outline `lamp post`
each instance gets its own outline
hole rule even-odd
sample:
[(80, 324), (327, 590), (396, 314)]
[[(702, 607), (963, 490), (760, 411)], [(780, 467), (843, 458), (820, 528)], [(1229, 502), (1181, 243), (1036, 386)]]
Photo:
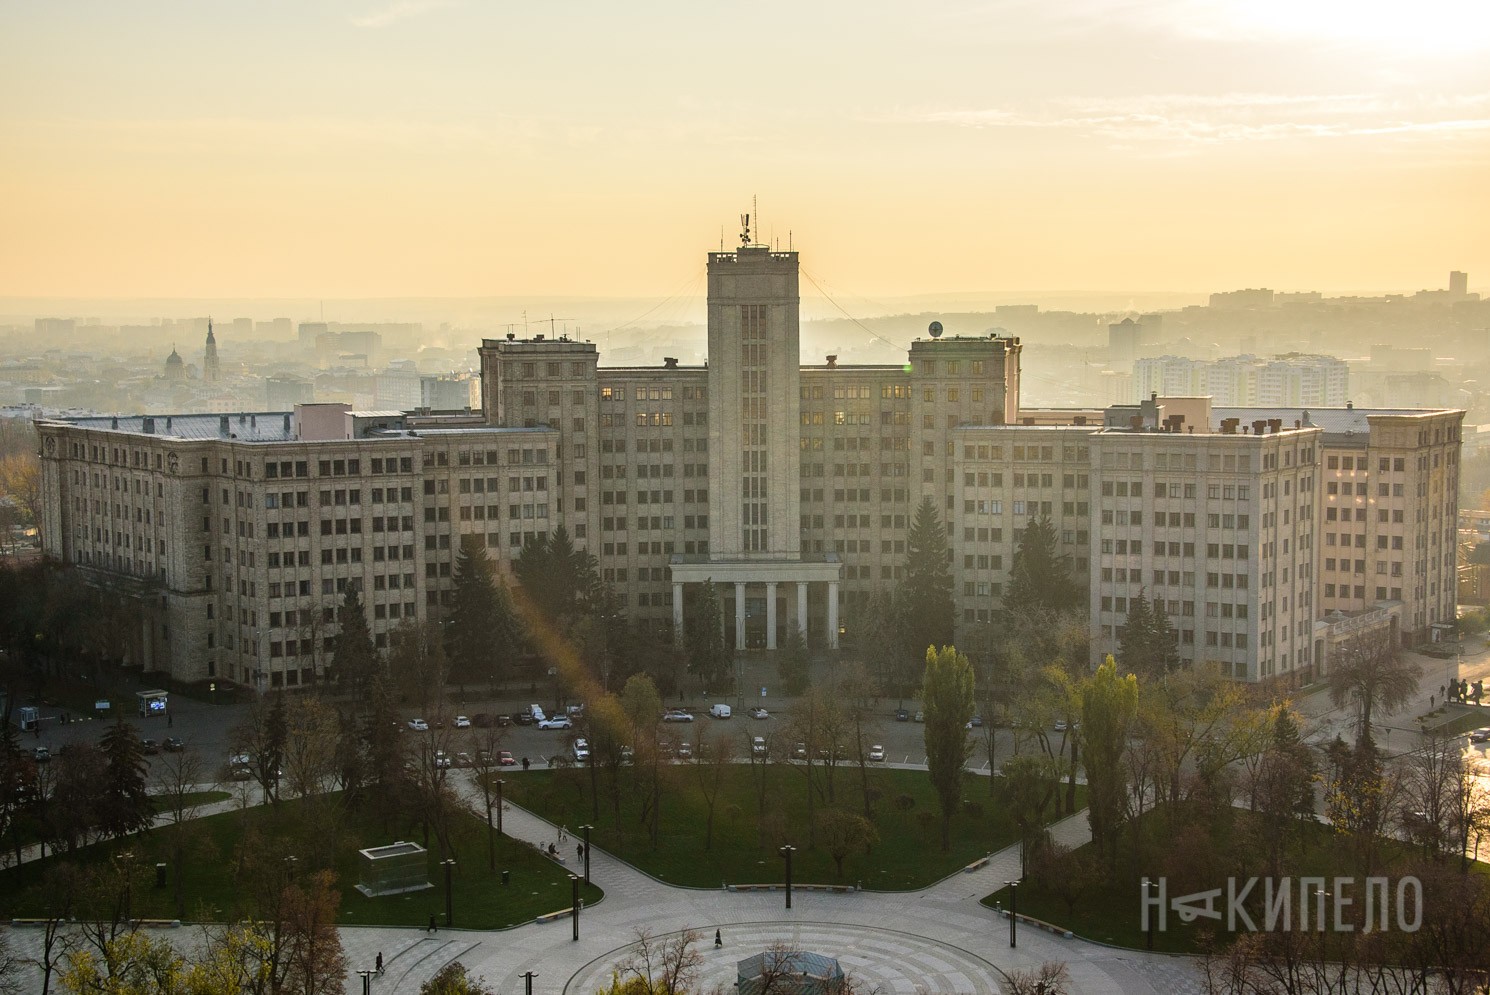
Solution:
[(1009, 938), (1009, 946), (1014, 949), (1017, 945), (1017, 891), (1018, 881), (1007, 881), (1006, 884), (1010, 890)]
[(525, 982), (525, 995), (533, 995), (533, 978), (537, 976), (537, 972), (527, 971), (522, 976)]
[(583, 834), (584, 845), (583, 872), (584, 882), (588, 887), (591, 883), (590, 842), (590, 836), (593, 826), (586, 824), (579, 827)]
[(216, 685), (215, 681), (209, 682), (209, 691), (211, 695), (211, 703), (215, 708), (216, 700), (215, 696), (216, 690)]
[(785, 908), (789, 911), (792, 907), (792, 857), (796, 848), (790, 845), (780, 847), (779, 853), (785, 859)]
[(125, 851), (119, 854), (119, 858), (124, 868), (124, 917), (126, 924), (132, 920), (132, 863), (135, 854), (131, 851)]
[(362, 978), (362, 987), (363, 995), (370, 995), (370, 982), (374, 972), (370, 970), (360, 970), (356, 973)]
[(448, 858), (440, 862), (444, 869), (445, 887), (446, 921), (446, 926), (454, 926), (453, 916), (452, 871), (457, 862), (452, 858)]
[(495, 780), (497, 796), (497, 832), (499, 836), (503, 834), (503, 789), (505, 781), (499, 778)]
[(572, 887), (572, 941), (579, 941), (580, 915), (580, 901), (579, 888), (580, 880), (578, 876), (571, 874), (570, 878)]
[(293, 883), (295, 879), (295, 872), (298, 861), (297, 857), (292, 855), (283, 858), (283, 862), (285, 869), (285, 876), (286, 884)]

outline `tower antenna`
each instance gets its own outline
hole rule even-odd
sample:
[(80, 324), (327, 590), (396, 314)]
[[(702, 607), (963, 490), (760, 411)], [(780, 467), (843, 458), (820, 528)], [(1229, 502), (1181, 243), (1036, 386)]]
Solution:
[(752, 197), (752, 213), (755, 219), (755, 229), (758, 234), (761, 230), (759, 220), (757, 196), (753, 194)]

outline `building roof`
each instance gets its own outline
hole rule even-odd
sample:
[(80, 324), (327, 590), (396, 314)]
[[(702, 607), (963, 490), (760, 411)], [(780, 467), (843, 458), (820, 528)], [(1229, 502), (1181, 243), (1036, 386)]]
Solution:
[(1213, 430), (1218, 429), (1222, 419), (1239, 418), (1244, 425), (1256, 420), (1280, 419), (1287, 427), (1298, 421), (1304, 425), (1318, 427), (1333, 435), (1358, 434), (1364, 435), (1370, 432), (1369, 418), (1383, 416), (1427, 416), (1446, 413), (1455, 409), (1399, 408), (1371, 408), (1349, 407), (1342, 408), (1310, 407), (1217, 407), (1212, 409)]

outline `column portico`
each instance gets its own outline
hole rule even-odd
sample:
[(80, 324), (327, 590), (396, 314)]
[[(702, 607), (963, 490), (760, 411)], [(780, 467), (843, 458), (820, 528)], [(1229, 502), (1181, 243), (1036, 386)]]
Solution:
[(776, 605), (777, 581), (768, 581), (765, 586), (767, 594), (766, 633), (766, 649), (771, 650), (777, 649), (776, 631), (777, 621), (777, 609)]
[(796, 581), (797, 605), (796, 624), (805, 643), (808, 633), (807, 611), (808, 591), (807, 582), (803, 581)]
[(678, 646), (683, 645), (684, 627), (684, 610), (683, 597), (684, 585), (680, 582), (674, 581), (672, 585), (674, 637), (674, 643)]
[(827, 614), (827, 638), (826, 645), (832, 649), (838, 648), (838, 604), (839, 582), (835, 579), (828, 582)]
[(735, 597), (735, 649), (740, 652), (746, 648), (746, 635), (745, 628), (746, 622), (745, 583), (737, 579), (734, 583)]

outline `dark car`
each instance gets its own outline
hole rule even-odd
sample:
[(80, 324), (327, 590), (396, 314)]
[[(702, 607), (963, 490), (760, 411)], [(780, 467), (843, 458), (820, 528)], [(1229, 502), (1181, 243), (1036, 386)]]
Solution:
[(478, 728), (489, 728), (493, 726), (494, 722), (493, 716), (487, 713), (476, 713), (472, 719), (473, 725)]
[(160, 753), (159, 745), (154, 739), (141, 739), (141, 752), (147, 755), (156, 755)]
[(33, 753), (34, 762), (39, 763), (47, 763), (52, 759), (51, 754), (48, 748), (44, 746), (39, 746), (34, 748)]
[(168, 737), (162, 743), (163, 749), (167, 752), (182, 752), (185, 748), (184, 742), (179, 737)]
[(904, 708), (900, 708), (895, 711), (894, 716), (895, 720), (899, 722), (908, 722), (910, 719), (910, 714), (908, 710)]
[(513, 722), (519, 725), (525, 726), (534, 724), (534, 719), (531, 713), (527, 712), (516, 712), (511, 717)]

